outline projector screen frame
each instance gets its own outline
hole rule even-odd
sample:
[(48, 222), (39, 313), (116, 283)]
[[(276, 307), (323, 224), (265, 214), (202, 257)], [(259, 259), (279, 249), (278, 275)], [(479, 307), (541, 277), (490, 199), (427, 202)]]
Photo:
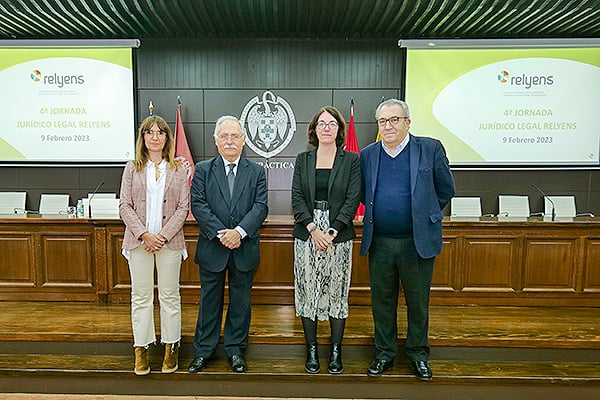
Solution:
[[(410, 90), (407, 91), (409, 76), (409, 64), (410, 50), (425, 50), (434, 52), (438, 50), (471, 50), (494, 49), (502, 50), (515, 49), (542, 49), (546, 50), (553, 49), (570, 49), (585, 48), (600, 49), (600, 38), (561, 38), (557, 39), (419, 39), (411, 40), (399, 39), (397, 44), (403, 54), (404, 71), (402, 90), (402, 95), (411, 108), (411, 118), (414, 114), (415, 104), (411, 103), (411, 99), (407, 97), (411, 95)], [(484, 170), (495, 169), (545, 170), (552, 169), (568, 170), (573, 169), (600, 169), (600, 140), (597, 151), (592, 161), (578, 162), (565, 162), (561, 161), (521, 163), (517, 161), (502, 162), (481, 160), (472, 162), (453, 162), (451, 157), (450, 162), (453, 169), (462, 169), (467, 170), (480, 169)], [(416, 133), (435, 137), (430, 131), (423, 130)], [(593, 138), (593, 132), (588, 129), (586, 135)]]
[[(95, 48), (131, 48), (131, 75), (132, 83), (131, 87), (133, 103), (131, 104), (133, 125), (137, 120), (137, 109), (135, 105), (137, 101), (137, 92), (135, 89), (135, 83), (137, 79), (136, 58), (136, 54), (134, 50), (140, 47), (141, 43), (139, 39), (16, 39), (12, 40), (0, 40), (0, 49), (21, 48), (59, 49), (74, 48), (80, 49)], [(119, 167), (125, 165), (126, 160), (92, 160), (88, 161), (82, 160), (10, 160), (0, 160), (0, 166), (7, 167), (43, 167), (47, 166), (52, 167)], [(131, 135), (133, 146), (135, 146), (135, 132), (132, 130)]]

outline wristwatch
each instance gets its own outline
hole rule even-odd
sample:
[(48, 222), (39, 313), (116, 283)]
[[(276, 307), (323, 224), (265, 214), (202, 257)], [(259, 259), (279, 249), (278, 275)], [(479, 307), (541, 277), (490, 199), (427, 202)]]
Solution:
[(329, 228), (327, 232), (330, 236), (335, 236), (337, 232), (335, 229), (331, 228)]

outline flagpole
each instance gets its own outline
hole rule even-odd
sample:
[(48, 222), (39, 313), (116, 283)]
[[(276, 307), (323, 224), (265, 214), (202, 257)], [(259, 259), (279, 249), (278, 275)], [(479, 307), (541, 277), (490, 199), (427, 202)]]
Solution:
[[(345, 150), (354, 152), (358, 154), (360, 153), (355, 126), (354, 115), (354, 100), (352, 96), (350, 102), (350, 117), (348, 125), (348, 133), (347, 133)], [(361, 221), (364, 215), (364, 206), (361, 202), (357, 208), (354, 219)]]

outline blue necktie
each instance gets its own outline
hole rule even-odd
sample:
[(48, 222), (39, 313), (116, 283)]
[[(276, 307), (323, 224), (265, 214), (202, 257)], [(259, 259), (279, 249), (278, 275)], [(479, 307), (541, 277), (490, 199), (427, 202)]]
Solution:
[(230, 197), (232, 197), (234, 185), (235, 178), (234, 169), (235, 165), (234, 163), (230, 163), (229, 165), (228, 163), (229, 170), (227, 175)]

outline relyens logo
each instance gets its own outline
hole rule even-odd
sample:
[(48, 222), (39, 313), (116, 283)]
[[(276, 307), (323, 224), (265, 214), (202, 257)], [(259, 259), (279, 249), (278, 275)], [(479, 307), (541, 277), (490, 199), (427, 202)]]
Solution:
[(511, 76), (509, 72), (504, 70), (498, 74), (497, 78), (499, 82), (503, 84), (507, 84), (515, 86), (524, 86), (527, 90), (534, 86), (550, 85), (554, 84), (554, 75), (542, 76), (528, 76), (524, 74), (517, 76)]
[(40, 70), (34, 69), (30, 76), (33, 82), (38, 82), (45, 85), (55, 85), (62, 89), (66, 85), (80, 85), (85, 83), (83, 75), (59, 75), (55, 73), (48, 75), (44, 75)]

